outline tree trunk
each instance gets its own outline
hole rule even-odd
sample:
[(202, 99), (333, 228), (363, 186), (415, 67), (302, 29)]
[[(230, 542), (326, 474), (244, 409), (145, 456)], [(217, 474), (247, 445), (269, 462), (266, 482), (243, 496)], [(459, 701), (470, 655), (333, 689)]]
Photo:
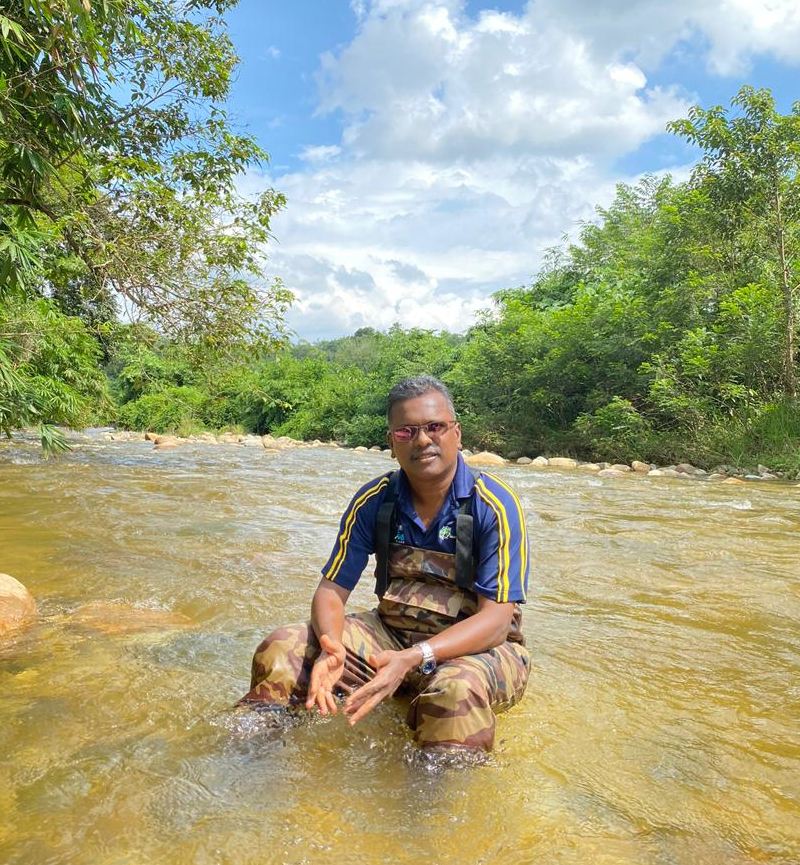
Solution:
[(794, 301), (795, 289), (792, 283), (785, 247), (785, 235), (782, 214), (782, 204), (780, 192), (776, 192), (777, 240), (781, 286), (784, 311), (784, 354), (783, 365), (784, 391), (786, 396), (793, 400), (797, 395), (794, 355), (795, 325), (795, 305)]

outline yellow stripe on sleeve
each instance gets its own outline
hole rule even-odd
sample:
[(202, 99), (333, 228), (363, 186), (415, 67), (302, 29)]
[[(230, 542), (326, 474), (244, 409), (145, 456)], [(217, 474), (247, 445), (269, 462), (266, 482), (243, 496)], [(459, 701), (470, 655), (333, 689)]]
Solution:
[(479, 494), (496, 515), (498, 522), (498, 579), (497, 602), (507, 602), (509, 589), (509, 541), (510, 535), (508, 522), (504, 505), (485, 485), (483, 478), (479, 478), (475, 485)]
[(510, 495), (515, 505), (521, 533), (520, 554), (520, 587), (524, 598), (527, 598), (524, 582), (527, 566), (528, 568), (529, 550), (526, 525), (524, 515), (520, 501), (512, 489), (498, 477), (488, 472), (484, 473), (494, 481)]
[(369, 487), (353, 502), (345, 520), (345, 524), (338, 537), (339, 548), (329, 570), (325, 575), (326, 579), (334, 581), (340, 570), (346, 556), (347, 547), (358, 512), (369, 499), (380, 493), (382, 489), (388, 485), (390, 476), (382, 476), (373, 486)]

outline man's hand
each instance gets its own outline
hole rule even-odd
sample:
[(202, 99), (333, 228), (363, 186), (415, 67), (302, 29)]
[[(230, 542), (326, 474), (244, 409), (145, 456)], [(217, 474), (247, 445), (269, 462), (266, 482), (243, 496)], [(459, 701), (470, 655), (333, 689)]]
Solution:
[(388, 650), (369, 656), (368, 661), (377, 671), (373, 679), (350, 695), (346, 701), (344, 711), (349, 717), (349, 725), (354, 725), (371, 711), (385, 698), (394, 694), (405, 677), (420, 661), (419, 650), (411, 649), (400, 651)]
[(338, 708), (333, 693), (333, 689), (344, 673), (345, 651), (344, 646), (339, 640), (335, 640), (326, 635), (322, 635), (320, 639), (321, 653), (315, 662), (311, 672), (307, 699), (305, 705), (306, 709), (311, 709), (316, 705), (320, 713), (325, 717), (329, 712), (336, 715)]

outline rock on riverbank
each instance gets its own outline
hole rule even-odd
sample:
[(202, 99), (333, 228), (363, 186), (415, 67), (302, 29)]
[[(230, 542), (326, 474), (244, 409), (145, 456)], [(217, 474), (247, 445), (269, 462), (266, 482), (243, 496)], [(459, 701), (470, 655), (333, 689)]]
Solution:
[[(576, 470), (606, 478), (645, 476), (656, 478), (702, 479), (712, 481), (722, 481), (730, 477), (745, 481), (760, 481), (791, 480), (786, 474), (760, 464), (749, 472), (739, 467), (724, 465), (716, 466), (708, 472), (686, 461), (664, 467), (634, 459), (631, 463), (583, 462), (573, 458), (556, 456), (550, 457), (521, 455), (514, 462), (520, 466), (528, 466), (533, 469), (547, 468), (570, 471)], [(284, 436), (241, 434), (230, 432), (219, 434), (205, 432), (185, 437), (146, 432), (106, 429), (97, 431), (108, 441), (147, 441), (153, 443), (155, 450), (169, 450), (185, 445), (228, 445), (265, 450), (269, 454), (297, 448), (331, 447), (352, 450), (356, 452), (379, 451), (389, 456), (388, 449), (375, 446), (348, 448), (338, 441), (303, 441)], [(510, 461), (499, 454), (483, 451), (474, 454), (465, 448), (462, 455), (470, 465), (489, 467), (507, 465)], [(794, 479), (800, 480), (800, 474)]]
[(24, 627), (32, 622), (36, 614), (36, 602), (25, 586), (13, 577), (9, 575), (0, 573), (0, 637)]

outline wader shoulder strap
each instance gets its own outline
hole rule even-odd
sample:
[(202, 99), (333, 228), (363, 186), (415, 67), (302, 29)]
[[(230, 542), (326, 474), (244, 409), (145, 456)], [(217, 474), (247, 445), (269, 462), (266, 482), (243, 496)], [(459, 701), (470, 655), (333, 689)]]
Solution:
[[(388, 562), (389, 548), (395, 527), (398, 471), (391, 475), (384, 499), (378, 511), (375, 530), (376, 577), (376, 593), (378, 598), (382, 598), (388, 586)], [(475, 577), (475, 561), (473, 553), (473, 524), (472, 507), (475, 489), (468, 498), (460, 501), (456, 524), (456, 550), (455, 557), (456, 585), (463, 589), (472, 590)], [(480, 472), (470, 468), (474, 478), (478, 479)]]
[(394, 471), (390, 477), (386, 490), (384, 499), (378, 511), (375, 529), (376, 585), (375, 590), (378, 598), (382, 598), (388, 586), (388, 559), (389, 549), (395, 524), (396, 492), (397, 492), (398, 472)]
[[(471, 495), (459, 503), (459, 509), (456, 521), (456, 550), (455, 557), (456, 585), (463, 589), (472, 590), (474, 584), (476, 567), (473, 546), (473, 523), (472, 508), (475, 495), (474, 487)], [(477, 482), (480, 472), (470, 467), (470, 471)]]

